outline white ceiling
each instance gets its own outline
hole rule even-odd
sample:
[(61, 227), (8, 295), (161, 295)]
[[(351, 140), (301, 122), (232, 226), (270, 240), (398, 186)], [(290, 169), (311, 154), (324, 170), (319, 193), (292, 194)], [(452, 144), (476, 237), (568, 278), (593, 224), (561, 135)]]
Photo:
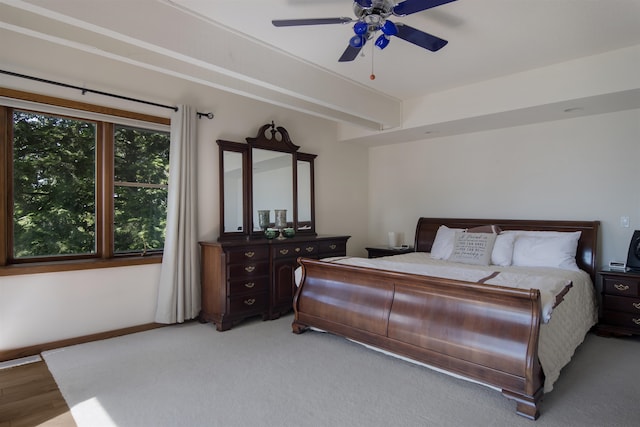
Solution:
[[(190, 102), (187, 94), (202, 94), (212, 87), (366, 129), (361, 139), (378, 143), (425, 138), (426, 127), (406, 126), (406, 104), (436, 96), (446, 91), (640, 44), (640, 0), (460, 0), (408, 16), (390, 18), (450, 41), (438, 52), (427, 51), (395, 37), (383, 52), (366, 45), (354, 62), (339, 63), (339, 59), (353, 33), (350, 24), (276, 28), (270, 20), (283, 19), (353, 16), (351, 0), (0, 0), (0, 59), (3, 69), (17, 71), (41, 68), (43, 74), (63, 73), (72, 83), (95, 84), (116, 82), (116, 76), (98, 76), (102, 61), (114, 61), (127, 67), (128, 80), (120, 78), (115, 87), (144, 95), (144, 87), (135, 78), (136, 70), (166, 77), (165, 95), (174, 102)], [(555, 112), (567, 107), (557, 100), (526, 105), (522, 110), (474, 117), (470, 120), (443, 122), (441, 135), (556, 119)], [(594, 114), (628, 108), (640, 108), (640, 86), (619, 95), (584, 97), (583, 114)], [(80, 68), (61, 63), (44, 62), (35, 52), (35, 39), (49, 48), (55, 46), (94, 57)], [(18, 44), (34, 50), (15, 49)]]
[[(434, 53), (394, 37), (386, 50), (371, 49), (371, 42), (360, 52), (364, 55), (351, 62), (339, 63), (338, 59), (347, 46), (349, 38), (353, 35), (352, 24), (276, 28), (271, 23), (271, 19), (285, 19), (353, 16), (351, 0), (171, 0), (170, 2), (228, 28), (263, 42), (272, 48), (283, 51), (371, 88), (402, 100), (586, 56), (640, 43), (640, 1), (634, 0), (459, 0), (401, 18), (391, 16), (391, 20), (404, 23), (449, 41), (443, 49)], [(370, 80), (372, 61), (376, 80)]]

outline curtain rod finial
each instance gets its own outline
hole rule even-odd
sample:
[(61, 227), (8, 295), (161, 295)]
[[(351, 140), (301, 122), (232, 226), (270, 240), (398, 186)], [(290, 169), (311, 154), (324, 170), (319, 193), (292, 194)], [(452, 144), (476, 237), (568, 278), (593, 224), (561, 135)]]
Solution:
[(196, 113), (199, 119), (203, 117), (203, 116), (211, 120), (212, 119), (214, 118), (214, 114), (211, 112), (206, 113), (198, 112)]

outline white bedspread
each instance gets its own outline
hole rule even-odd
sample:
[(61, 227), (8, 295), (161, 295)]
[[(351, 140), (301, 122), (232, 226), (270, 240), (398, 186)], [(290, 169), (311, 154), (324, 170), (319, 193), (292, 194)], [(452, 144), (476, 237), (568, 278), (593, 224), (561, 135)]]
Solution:
[[(464, 264), (432, 259), (429, 253), (414, 252), (406, 254), (372, 259), (351, 257), (342, 257), (330, 258), (323, 260), (336, 263), (467, 281), (478, 282), (497, 272), (496, 276), (486, 280), (485, 284), (527, 289), (539, 289), (541, 294), (543, 324), (541, 326), (538, 353), (541, 365), (546, 377), (544, 387), (545, 392), (550, 392), (562, 369), (569, 361), (589, 330), (597, 321), (597, 305), (593, 283), (587, 272), (538, 267), (519, 267), (481, 266)], [(556, 306), (556, 296), (564, 290), (569, 284), (573, 284), (560, 304)], [(301, 280), (301, 272), (296, 269), (296, 284)]]

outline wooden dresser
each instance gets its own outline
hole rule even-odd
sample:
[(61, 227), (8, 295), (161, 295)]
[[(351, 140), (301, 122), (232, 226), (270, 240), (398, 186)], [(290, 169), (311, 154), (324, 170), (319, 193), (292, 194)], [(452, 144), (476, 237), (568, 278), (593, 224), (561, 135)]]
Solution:
[(603, 335), (625, 335), (640, 334), (640, 272), (636, 271), (621, 272), (617, 271), (607, 270), (599, 272), (602, 279), (602, 300), (599, 323), (597, 327), (598, 334)]
[(326, 257), (346, 255), (346, 244), (349, 236), (299, 236), (282, 240), (261, 238), (251, 239), (241, 239), (212, 242), (200, 242), (201, 252), (201, 273), (202, 307), (199, 321), (215, 323), (217, 331), (229, 330), (233, 324), (249, 317), (261, 315), (264, 320), (275, 319), (292, 309), (292, 302), (295, 288), (294, 277), (298, 256), (317, 259)]

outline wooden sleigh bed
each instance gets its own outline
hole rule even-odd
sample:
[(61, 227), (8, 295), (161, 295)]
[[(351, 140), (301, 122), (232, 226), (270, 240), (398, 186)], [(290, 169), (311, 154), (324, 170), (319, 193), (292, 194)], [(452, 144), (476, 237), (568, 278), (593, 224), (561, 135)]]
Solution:
[[(538, 289), (522, 289), (392, 271), (300, 258), (301, 278), (294, 300), (295, 319), (292, 325), (293, 333), (301, 333), (311, 327), (338, 335), (498, 389), (508, 398), (516, 401), (518, 414), (536, 420), (539, 415), (539, 403), (544, 391), (545, 376), (538, 355), (541, 324), (541, 297)], [(591, 277), (590, 287), (595, 283), (597, 238), (599, 221), (558, 221), (419, 218), (415, 236), (415, 252), (430, 252), (440, 225), (464, 230), (489, 224), (498, 225), (501, 230), (525, 230), (570, 232), (581, 231), (576, 256), (577, 266)], [(582, 333), (579, 342), (585, 337)]]

